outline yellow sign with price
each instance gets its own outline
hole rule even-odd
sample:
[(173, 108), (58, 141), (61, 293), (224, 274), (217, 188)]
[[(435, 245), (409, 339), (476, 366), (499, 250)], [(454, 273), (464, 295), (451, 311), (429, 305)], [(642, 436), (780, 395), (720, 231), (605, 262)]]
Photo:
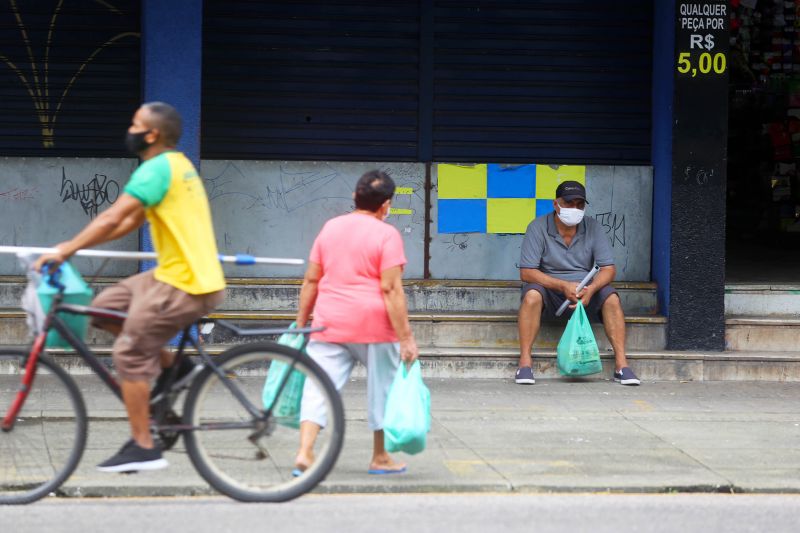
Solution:
[(700, 74), (722, 74), (726, 71), (727, 65), (727, 59), (725, 54), (720, 52), (716, 53), (704, 52), (695, 57), (689, 52), (681, 52), (678, 57), (677, 66), (678, 72), (682, 74), (690, 74), (692, 78)]

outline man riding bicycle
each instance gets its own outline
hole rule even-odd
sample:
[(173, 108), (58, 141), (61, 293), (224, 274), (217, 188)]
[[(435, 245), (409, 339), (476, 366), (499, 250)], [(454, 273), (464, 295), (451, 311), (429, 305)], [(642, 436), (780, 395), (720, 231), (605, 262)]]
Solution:
[[(122, 394), (130, 422), (132, 438), (112, 457), (97, 466), (100, 471), (123, 472), (164, 468), (167, 462), (153, 440), (149, 427), (150, 381), (173, 363), (173, 354), (163, 348), (166, 343), (187, 326), (212, 310), (224, 300), (225, 280), (219, 260), (208, 199), (202, 182), (195, 168), (185, 155), (175, 149), (181, 134), (181, 116), (172, 106), (158, 101), (142, 105), (134, 115), (125, 140), (128, 150), (141, 158), (142, 163), (134, 172), (117, 201), (70, 240), (57, 245), (58, 252), (41, 256), (33, 267), (40, 271), (44, 264), (59, 265), (79, 250), (117, 239), (139, 228), (147, 219), (157, 259), (157, 268), (130, 277), (105, 290), (95, 298), (91, 305), (128, 312), (124, 323), (94, 320), (93, 325), (116, 335), (112, 354), (115, 367), (121, 381)], [(178, 380), (190, 373), (193, 364), (187, 359), (178, 372)]]

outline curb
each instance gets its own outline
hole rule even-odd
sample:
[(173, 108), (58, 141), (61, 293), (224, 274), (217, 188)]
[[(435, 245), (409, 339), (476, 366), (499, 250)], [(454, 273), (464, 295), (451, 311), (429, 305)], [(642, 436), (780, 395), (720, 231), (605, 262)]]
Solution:
[[(494, 483), (463, 486), (428, 483), (397, 485), (323, 484), (308, 494), (320, 495), (373, 494), (468, 494), (472, 493), (525, 494), (775, 494), (800, 494), (800, 488), (746, 488), (733, 485), (661, 485), (647, 486), (639, 485), (619, 487), (602, 486), (524, 485), (516, 487), (509, 483)], [(72, 486), (64, 486), (50, 496), (61, 498), (110, 498), (175, 497), (226, 496), (207, 486), (130, 486), (111, 485), (86, 487)]]

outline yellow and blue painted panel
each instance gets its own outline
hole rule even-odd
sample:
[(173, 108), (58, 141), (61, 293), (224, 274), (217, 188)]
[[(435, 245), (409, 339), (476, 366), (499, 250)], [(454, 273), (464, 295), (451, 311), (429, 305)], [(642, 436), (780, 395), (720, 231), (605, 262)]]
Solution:
[(545, 215), (552, 211), (556, 188), (561, 182), (572, 180), (586, 184), (585, 166), (565, 165), (560, 166), (531, 164), (519, 165), (481, 164), (468, 165), (448, 164), (438, 164), (438, 233), (524, 233), (529, 223), (536, 217)]

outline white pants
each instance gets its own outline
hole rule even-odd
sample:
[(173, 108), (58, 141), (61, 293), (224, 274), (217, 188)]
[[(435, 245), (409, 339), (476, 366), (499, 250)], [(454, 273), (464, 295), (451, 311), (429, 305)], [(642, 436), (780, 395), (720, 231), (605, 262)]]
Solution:
[[(399, 343), (374, 343), (370, 344), (358, 343), (336, 344), (311, 340), (307, 345), (306, 352), (330, 377), (337, 391), (341, 391), (348, 380), (357, 360), (367, 367), (367, 377), (368, 425), (372, 431), (382, 430), (386, 399), (400, 363)], [(324, 399), (313, 382), (306, 380), (303, 392), (300, 417), (301, 421), (311, 421), (322, 427), (327, 425), (327, 411)]]

